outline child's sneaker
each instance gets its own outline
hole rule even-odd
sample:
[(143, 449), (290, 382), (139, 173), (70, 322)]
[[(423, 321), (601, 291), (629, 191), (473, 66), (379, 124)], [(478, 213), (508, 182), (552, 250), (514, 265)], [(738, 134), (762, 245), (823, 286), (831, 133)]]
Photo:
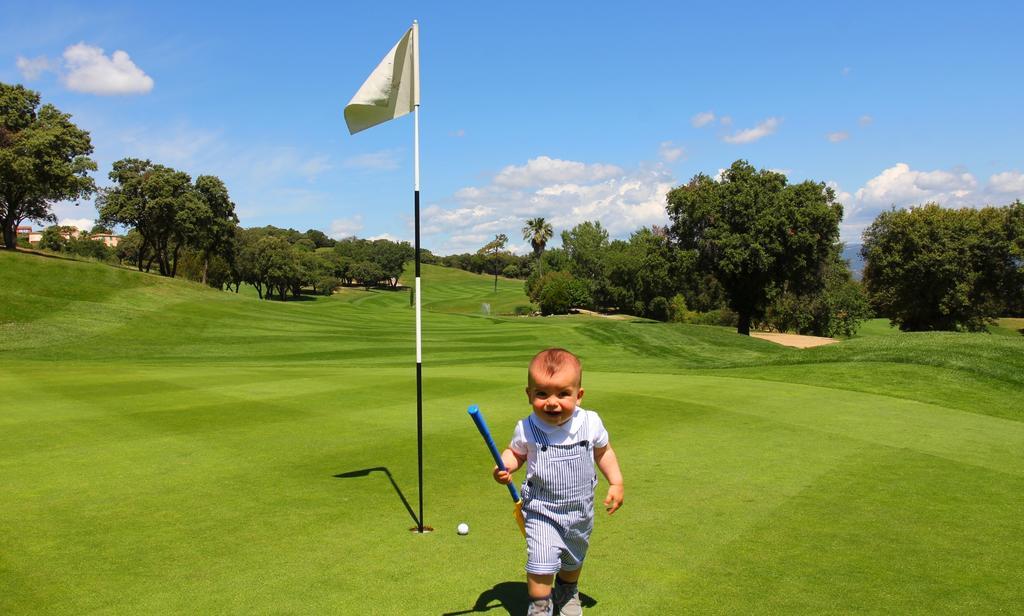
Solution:
[(554, 606), (558, 611), (558, 616), (582, 616), (582, 607), (579, 596), (578, 589), (576, 584), (561, 584), (554, 587), (553, 594)]
[(531, 601), (528, 608), (527, 616), (553, 616), (554, 604), (550, 595), (544, 599), (536, 599)]

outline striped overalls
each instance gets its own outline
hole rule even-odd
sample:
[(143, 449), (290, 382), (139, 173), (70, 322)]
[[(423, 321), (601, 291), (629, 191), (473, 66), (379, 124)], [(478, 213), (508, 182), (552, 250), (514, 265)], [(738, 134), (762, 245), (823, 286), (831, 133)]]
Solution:
[[(529, 574), (553, 574), (560, 570), (573, 571), (580, 568), (586, 555), (594, 517), (594, 491), (598, 481), (594, 467), (593, 443), (587, 440), (563, 445), (550, 444), (548, 437), (537, 424), (538, 420), (530, 416), (524, 426), (530, 454), (536, 456), (533, 474), (528, 476), (522, 487), (523, 510), (525, 514), (528, 558), (526, 569)], [(585, 423), (579, 434), (588, 435)]]

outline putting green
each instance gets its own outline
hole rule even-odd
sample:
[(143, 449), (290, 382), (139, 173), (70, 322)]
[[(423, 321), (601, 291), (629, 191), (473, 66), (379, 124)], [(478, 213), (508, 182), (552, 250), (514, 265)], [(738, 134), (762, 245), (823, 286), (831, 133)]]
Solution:
[[(494, 316), (523, 302), (521, 282), (502, 280), (495, 296), (492, 279), (436, 268), (424, 269), (425, 512), (432, 534), (409, 533), (417, 502), (412, 316), (407, 292), (351, 292), (307, 302), (268, 302), (92, 264), (0, 253), (0, 288), (16, 290), (0, 299), (0, 388), (8, 401), (0, 411), (0, 613), (295, 613), (450, 614), (501, 606), (514, 615), (524, 612), (523, 546), (505, 490), (491, 481), (489, 457), (465, 410), (479, 403), (500, 444), (526, 409), (523, 391), (526, 360), (542, 346), (565, 345), (584, 357), (585, 405), (602, 411), (627, 481), (626, 506), (614, 516), (599, 515), (581, 590), (592, 613), (995, 613), (1024, 604), (1024, 414), (1020, 410), (1024, 343), (1010, 336), (898, 334), (866, 337), (821, 349), (789, 350), (718, 328), (615, 321), (591, 317), (541, 319)], [(454, 532), (461, 521), (472, 527), (467, 537)]]

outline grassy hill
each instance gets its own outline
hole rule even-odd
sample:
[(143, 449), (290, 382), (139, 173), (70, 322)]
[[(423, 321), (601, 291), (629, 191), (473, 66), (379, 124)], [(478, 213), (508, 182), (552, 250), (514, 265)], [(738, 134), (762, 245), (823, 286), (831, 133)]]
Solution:
[[(537, 318), (500, 316), (527, 302), (520, 282), (493, 278), (427, 266), (423, 269), (426, 523), (438, 530), (425, 536), (408, 533), (417, 504), (412, 310), (408, 291), (345, 291), (332, 297), (280, 304), (96, 264), (0, 252), (0, 465), (5, 487), (0, 492), (0, 613), (469, 613), (479, 604), (523, 613), (522, 547), (504, 490), (490, 480), (487, 454), (464, 409), (480, 403), (500, 443), (527, 409), (522, 393), (527, 359), (544, 346), (566, 346), (583, 357), (587, 406), (603, 413), (627, 480), (626, 505), (617, 515), (599, 517), (582, 587), (595, 613), (995, 613), (1024, 603), (1024, 521), (1024, 336), (973, 334), (904, 334), (871, 324), (859, 338), (803, 352), (736, 335), (726, 328), (620, 321), (584, 316)], [(453, 531), (464, 520), (473, 528), (464, 538)]]

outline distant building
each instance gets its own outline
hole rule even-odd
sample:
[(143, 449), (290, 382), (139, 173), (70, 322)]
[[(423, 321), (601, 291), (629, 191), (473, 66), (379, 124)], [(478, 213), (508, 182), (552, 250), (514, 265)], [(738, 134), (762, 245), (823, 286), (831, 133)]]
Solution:
[[(116, 235), (112, 233), (97, 233), (89, 235), (89, 238), (94, 241), (102, 241), (108, 247), (113, 248), (118, 245), (123, 236)], [(38, 243), (42, 238), (42, 230), (35, 231), (31, 226), (20, 226), (16, 228), (18, 237), (26, 237), (30, 243)], [(72, 227), (73, 231), (61, 231), (60, 235), (66, 240), (71, 240), (73, 236), (79, 236), (79, 229)]]
[(101, 241), (108, 247), (113, 248), (117, 246), (122, 236), (118, 236), (111, 233), (97, 233), (91, 235), (90, 238), (95, 241)]

